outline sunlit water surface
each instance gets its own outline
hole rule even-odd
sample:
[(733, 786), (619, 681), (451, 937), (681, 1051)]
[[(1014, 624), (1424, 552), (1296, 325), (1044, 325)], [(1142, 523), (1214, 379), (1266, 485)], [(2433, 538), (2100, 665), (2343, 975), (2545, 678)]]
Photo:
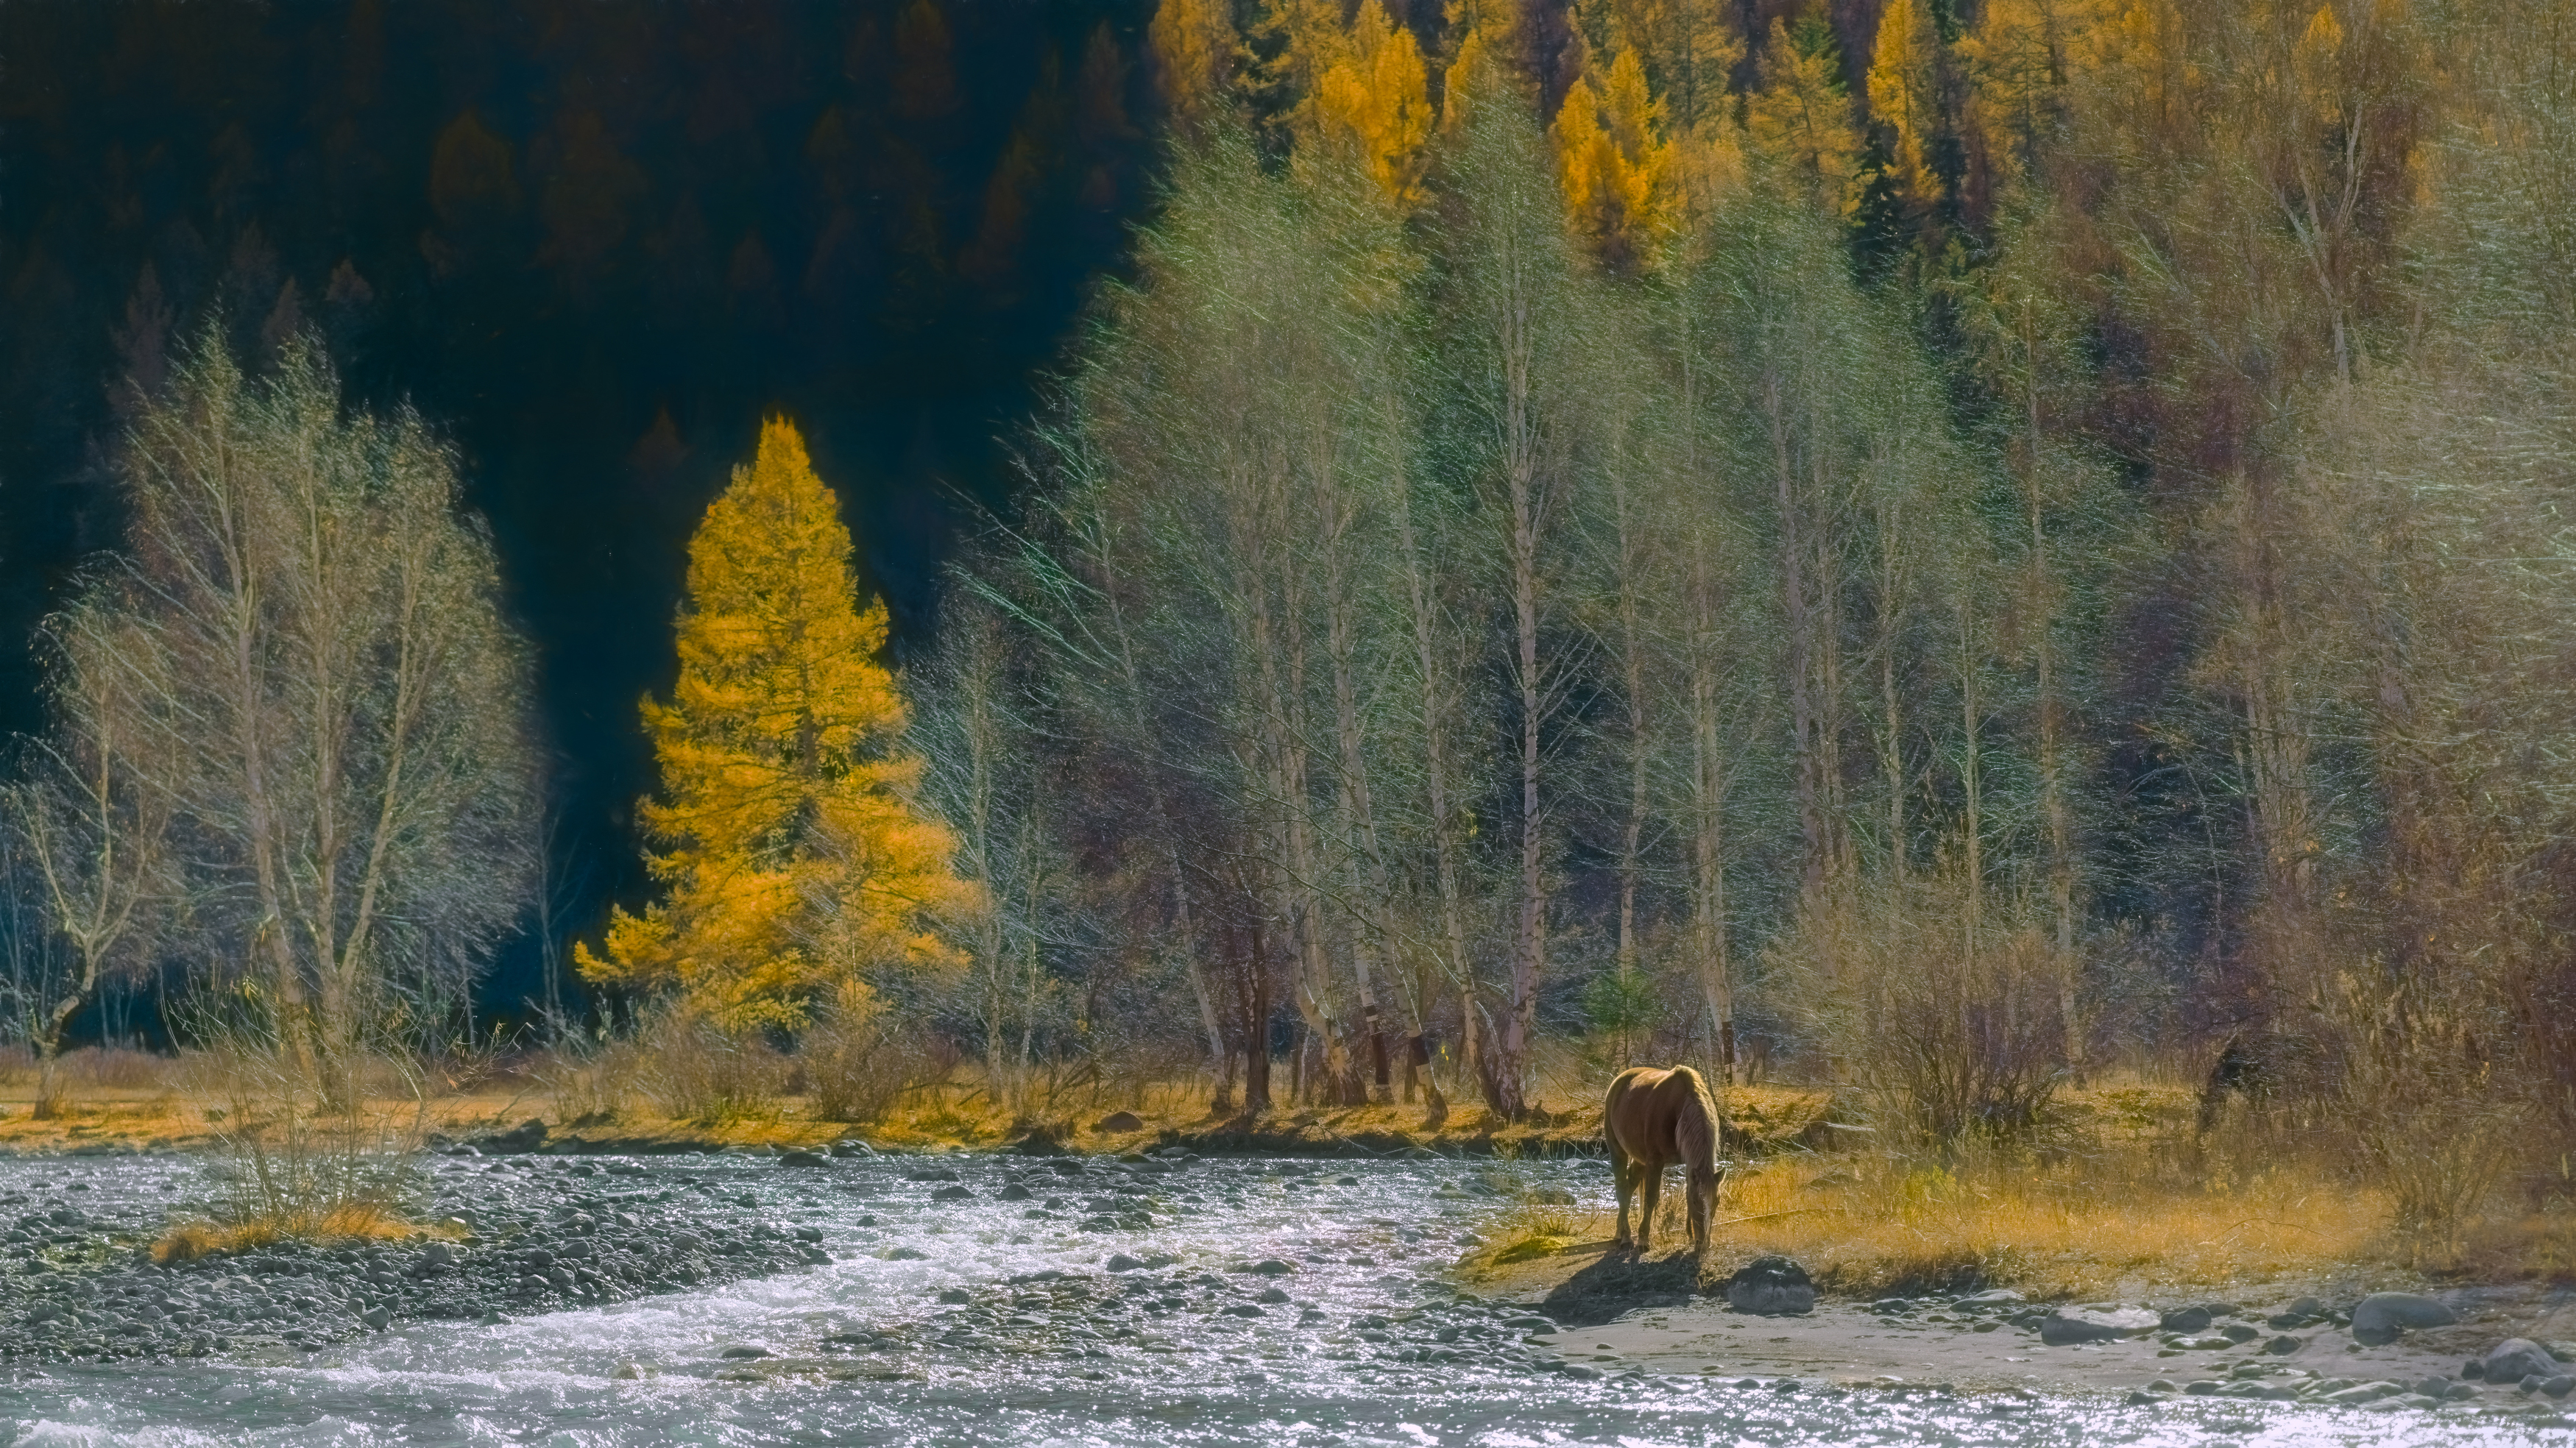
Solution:
[[(278, 1366), (213, 1361), (0, 1369), (0, 1436), (15, 1444), (722, 1444), (1193, 1445), (1884, 1444), (1984, 1445), (2569, 1444), (2576, 1436), (2517, 1424), (2282, 1404), (2190, 1401), (2130, 1409), (2097, 1399), (2035, 1402), (1734, 1387), (1734, 1379), (1629, 1377), (1585, 1382), (1498, 1361), (1396, 1361), (1431, 1349), (1436, 1314), (1395, 1325), (1386, 1344), (1356, 1340), (1353, 1322), (1447, 1302), (1443, 1271), (1496, 1206), (1480, 1166), (1457, 1163), (1201, 1163), (1149, 1182), (1157, 1225), (1142, 1231), (1079, 1230), (1088, 1183), (1057, 1185), (1030, 1162), (956, 1159), (974, 1199), (936, 1203), (901, 1161), (843, 1163), (802, 1173), (755, 1160), (643, 1162), (651, 1174), (725, 1172), (769, 1205), (782, 1225), (820, 1225), (837, 1262), (799, 1274), (486, 1326), (423, 1322)], [(978, 1292), (1050, 1269), (1100, 1280), (1107, 1257), (1170, 1253), (1178, 1305), (1162, 1312), (976, 1331), (942, 1343), (943, 1289)], [(95, 1191), (164, 1190), (173, 1165), (49, 1162), (43, 1174), (95, 1173)], [(1290, 1302), (1257, 1319), (1222, 1314), (1270, 1282), (1233, 1271), (1265, 1257), (1291, 1261)], [(1524, 1185), (1565, 1187), (1591, 1203), (1607, 1189), (1597, 1165), (1513, 1167)], [(1012, 1179), (1068, 1200), (1054, 1218), (1030, 1220), (1035, 1203), (995, 1199)], [(893, 1331), (899, 1346), (850, 1352), (826, 1337)], [(39, 1168), (0, 1162), (0, 1184)], [(749, 1362), (722, 1354), (749, 1346), (774, 1355)], [(898, 1246), (926, 1253), (920, 1260), (887, 1260)]]

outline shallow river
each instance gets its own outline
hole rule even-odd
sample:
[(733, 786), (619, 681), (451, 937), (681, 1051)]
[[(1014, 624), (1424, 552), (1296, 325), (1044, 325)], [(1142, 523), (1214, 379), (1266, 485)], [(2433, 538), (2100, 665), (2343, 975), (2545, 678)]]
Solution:
[[(0, 1365), (0, 1441), (23, 1444), (500, 1444), (1413, 1445), (2194, 1444), (2570, 1443), (2576, 1437), (2515, 1425), (2282, 1404), (2186, 1401), (2132, 1409), (2109, 1403), (1745, 1388), (1729, 1378), (1567, 1377), (1494, 1311), (1458, 1301), (1442, 1273), (1497, 1208), (1492, 1166), (1452, 1162), (1194, 1162), (1167, 1173), (1065, 1179), (1025, 1159), (945, 1159), (962, 1183), (913, 1182), (921, 1158), (844, 1162), (800, 1170), (732, 1157), (636, 1159), (628, 1188), (713, 1174), (782, 1224), (821, 1227), (833, 1264), (716, 1288), (486, 1324), (415, 1323), (309, 1354), (96, 1365)], [(0, 1189), (92, 1176), (91, 1195), (186, 1194), (191, 1164), (0, 1160)], [(1509, 1167), (1519, 1186), (1564, 1188), (1589, 1205), (1608, 1189), (1597, 1163)], [(489, 1164), (439, 1162), (452, 1191)], [(537, 1180), (568, 1169), (551, 1160), (525, 1171)], [(1117, 1252), (1150, 1265), (1108, 1273)], [(1037, 1195), (999, 1200), (1014, 1181)], [(970, 1199), (932, 1201), (962, 1185)]]

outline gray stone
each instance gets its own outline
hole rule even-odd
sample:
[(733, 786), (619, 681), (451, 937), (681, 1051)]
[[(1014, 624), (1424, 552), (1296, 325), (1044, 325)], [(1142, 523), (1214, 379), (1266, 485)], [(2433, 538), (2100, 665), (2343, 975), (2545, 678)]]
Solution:
[(943, 1186), (931, 1193), (930, 1199), (934, 1201), (954, 1201), (971, 1199), (974, 1195), (971, 1190), (961, 1185)]
[(1814, 1310), (1817, 1294), (1808, 1273), (1792, 1259), (1782, 1256), (1763, 1256), (1744, 1266), (1728, 1282), (1724, 1291), (1730, 1307), (1740, 1313), (1769, 1316), (1801, 1315)]
[(2274, 1337), (2265, 1343), (2261, 1351), (2267, 1355), (2278, 1356), (2286, 1356), (2297, 1352), (2306, 1345), (2306, 1340), (2292, 1335), (2284, 1334)]
[(2042, 1343), (2053, 1346), (2116, 1340), (2157, 1331), (2159, 1324), (2159, 1315), (2148, 1309), (2131, 1306), (2107, 1307), (2059, 1307), (2039, 1324)]
[(2207, 1330), (2212, 1323), (2212, 1314), (2206, 1306), (2196, 1306), (2167, 1311), (2160, 1316), (2159, 1325), (2161, 1331), (2196, 1335)]
[(997, 1195), (998, 1199), (1004, 1201), (1023, 1201), (1031, 1199), (1034, 1194), (1026, 1185), (1016, 1182), (1006, 1185)]
[(2025, 1301), (2024, 1295), (2009, 1289), (1992, 1289), (1956, 1298), (1952, 1304), (1955, 1309), (1967, 1311), (1983, 1311), (2002, 1310), (2021, 1306)]
[(392, 1315), (389, 1309), (379, 1306), (365, 1313), (361, 1320), (369, 1329), (381, 1331), (389, 1327)]
[(1128, 1111), (1119, 1111), (1106, 1116), (1094, 1125), (1093, 1132), (1102, 1134), (1136, 1132), (1143, 1129), (1143, 1122), (1135, 1113)]
[(912, 1247), (900, 1246), (889, 1249), (881, 1255), (881, 1260), (896, 1261), (912, 1261), (927, 1260), (928, 1254)]
[(2419, 1294), (2396, 1292), (2383, 1292), (2368, 1295), (2353, 1309), (2351, 1327), (2354, 1339), (2367, 1345), (2381, 1345), (2394, 1342), (2404, 1329), (2452, 1325), (2458, 1321), (2457, 1314), (2438, 1300)]
[(2551, 1398), (2565, 1398), (2572, 1392), (2576, 1392), (2576, 1374), (2559, 1373), (2545, 1379), (2537, 1385), (2536, 1391)]
[(2536, 1376), (2545, 1380), (2558, 1374), (2558, 1366), (2553, 1358), (2535, 1342), (2521, 1338), (2509, 1338), (2490, 1349), (2481, 1360), (2485, 1381), (2502, 1385), (2519, 1383), (2525, 1377)]
[(754, 1345), (739, 1345), (724, 1348), (719, 1356), (725, 1359), (743, 1360), (765, 1358), (772, 1355), (769, 1349)]
[(808, 1150), (791, 1150), (781, 1154), (777, 1159), (779, 1165), (787, 1167), (819, 1167), (828, 1165), (830, 1159), (824, 1154)]
[(1291, 1275), (1295, 1270), (1293, 1265), (1282, 1259), (1266, 1259), (1254, 1264), (1246, 1270), (1255, 1274), (1271, 1276)]

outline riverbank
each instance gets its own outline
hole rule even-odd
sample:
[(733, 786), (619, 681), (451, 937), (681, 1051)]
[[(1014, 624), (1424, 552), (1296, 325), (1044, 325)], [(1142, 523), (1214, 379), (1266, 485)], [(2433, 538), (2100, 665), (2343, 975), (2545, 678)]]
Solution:
[[(877, 1151), (912, 1152), (1012, 1149), (1115, 1155), (1140, 1149), (1179, 1146), (1203, 1152), (1312, 1156), (1390, 1156), (1412, 1151), (1509, 1158), (1596, 1155), (1601, 1149), (1597, 1103), (1541, 1099), (1522, 1121), (1502, 1121), (1475, 1105), (1434, 1114), (1417, 1104), (1285, 1109), (1254, 1116), (1209, 1112), (1200, 1091), (1156, 1088), (1132, 1094), (1132, 1107), (1101, 1106), (1034, 1123), (979, 1106), (971, 1089), (930, 1091), (876, 1122), (850, 1123), (817, 1117), (804, 1098), (784, 1097), (755, 1112), (682, 1119), (634, 1105), (612, 1112), (567, 1113), (541, 1089), (478, 1090), (370, 1103), (369, 1115), (412, 1132), (428, 1143), (531, 1140), (526, 1148), (561, 1154), (821, 1149), (835, 1142), (860, 1142)], [(55, 1119), (36, 1119), (30, 1082), (0, 1082), (0, 1152), (93, 1154), (218, 1150), (238, 1124), (231, 1105), (163, 1087), (98, 1088), (83, 1092)], [(1793, 1088), (1739, 1088), (1729, 1096), (1731, 1150), (1757, 1155), (1831, 1148), (1848, 1129), (1831, 1122), (1832, 1094)]]
[[(1500, 1310), (1520, 1309), (1549, 1318), (1562, 1329), (1536, 1338), (1577, 1367), (1604, 1373), (1701, 1375), (1846, 1388), (2029, 1395), (2118, 1395), (2137, 1405), (2196, 1397), (2417, 1408), (2519, 1419), (2538, 1427), (2569, 1428), (2576, 1369), (2562, 1361), (2534, 1384), (2477, 1381), (2469, 1364), (2518, 1339), (2576, 1359), (2576, 1289), (2533, 1283), (2465, 1287), (2357, 1269), (2317, 1276), (2168, 1286), (2153, 1297), (2067, 1310), (2047, 1307), (2006, 1289), (1972, 1293), (1920, 1292), (1866, 1302), (1822, 1298), (1797, 1313), (1739, 1311), (1726, 1293), (1737, 1264), (1716, 1253), (1695, 1262), (1684, 1249), (1639, 1256), (1592, 1240), (1498, 1264), (1490, 1248), (1461, 1263), (1466, 1290)], [(2394, 1341), (2367, 1341), (2351, 1332), (2352, 1310), (2367, 1293), (2416, 1288), (2454, 1322), (2402, 1332)]]

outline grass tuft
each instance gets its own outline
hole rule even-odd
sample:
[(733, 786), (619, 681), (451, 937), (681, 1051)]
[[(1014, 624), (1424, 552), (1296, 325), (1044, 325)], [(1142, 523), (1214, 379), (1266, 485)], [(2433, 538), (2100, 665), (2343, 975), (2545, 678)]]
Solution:
[(149, 1249), (153, 1261), (165, 1265), (249, 1250), (287, 1240), (327, 1244), (367, 1241), (409, 1241), (427, 1237), (453, 1240), (464, 1235), (452, 1227), (424, 1225), (404, 1219), (375, 1204), (346, 1204), (313, 1214), (292, 1212), (263, 1215), (225, 1224), (200, 1219), (175, 1225)]

